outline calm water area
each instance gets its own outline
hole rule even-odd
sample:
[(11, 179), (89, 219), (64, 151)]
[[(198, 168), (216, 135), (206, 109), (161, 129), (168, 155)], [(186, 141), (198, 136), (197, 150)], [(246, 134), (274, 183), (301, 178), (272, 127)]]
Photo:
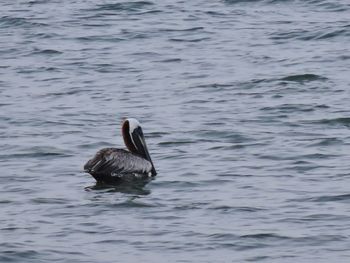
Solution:
[[(0, 262), (24, 262), (28, 263), (59, 262), (105, 263), (124, 262), (283, 262), (303, 263), (350, 262), (350, 72), (350, 2), (338, 0), (245, 0), (192, 1), (44, 0), (2, 0), (0, 7)], [(158, 173), (156, 178), (143, 187), (98, 187), (90, 175), (83, 173), (83, 164), (103, 147), (125, 147), (119, 129), (124, 117), (135, 117), (141, 122), (149, 150)]]

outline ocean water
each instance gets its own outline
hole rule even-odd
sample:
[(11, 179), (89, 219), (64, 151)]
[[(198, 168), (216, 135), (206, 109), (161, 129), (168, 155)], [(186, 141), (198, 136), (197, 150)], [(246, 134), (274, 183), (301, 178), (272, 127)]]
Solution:
[[(0, 262), (9, 262), (260, 262), (350, 262), (350, 110), (349, 105), (350, 73), (350, 2), (337, 0), (260, 0), (194, 1), (40, 0), (0, 1)], [(142, 124), (149, 150), (158, 172), (157, 178), (144, 187), (116, 188), (97, 187), (91, 176), (82, 172), (84, 163), (99, 149), (105, 147), (124, 147), (119, 126), (124, 117), (136, 117)]]

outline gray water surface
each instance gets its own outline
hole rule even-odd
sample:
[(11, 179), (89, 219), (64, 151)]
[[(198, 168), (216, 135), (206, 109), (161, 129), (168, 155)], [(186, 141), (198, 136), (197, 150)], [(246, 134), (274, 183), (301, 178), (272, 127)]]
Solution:
[[(83, 0), (67, 1), (24, 0), (0, 2), (0, 9), (0, 262), (7, 262), (308, 262), (350, 262), (350, 191), (349, 186), (350, 118), (349, 99), (350, 77), (350, 5), (348, 1), (315, 0), (215, 1), (141, 1)], [(99, 149), (105, 147), (123, 147), (120, 126), (123, 117), (135, 117), (141, 122), (158, 176), (144, 188), (98, 188), (92, 177), (82, 172), (82, 166)]]

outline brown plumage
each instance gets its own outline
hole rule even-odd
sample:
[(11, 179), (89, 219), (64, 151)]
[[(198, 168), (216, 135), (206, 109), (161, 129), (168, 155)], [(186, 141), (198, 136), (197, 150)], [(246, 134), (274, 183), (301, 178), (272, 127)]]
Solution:
[(129, 151), (123, 149), (111, 148), (104, 148), (98, 151), (93, 158), (88, 161), (84, 166), (84, 171), (92, 175), (98, 182), (113, 183), (120, 183), (124, 181), (130, 181), (130, 179), (145, 178), (156, 175), (156, 172), (148, 151), (143, 135), (142, 129), (137, 120), (133, 119), (126, 119), (122, 126), (122, 134), (126, 145)]

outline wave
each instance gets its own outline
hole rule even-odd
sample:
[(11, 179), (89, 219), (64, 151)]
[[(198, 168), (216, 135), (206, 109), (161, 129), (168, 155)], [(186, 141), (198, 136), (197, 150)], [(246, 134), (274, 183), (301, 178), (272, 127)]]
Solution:
[(0, 28), (17, 27), (26, 27), (24, 28), (40, 27), (47, 26), (47, 24), (42, 23), (34, 22), (29, 19), (21, 17), (2, 16), (1, 18), (0, 16)]
[(320, 80), (327, 80), (327, 78), (319, 75), (313, 74), (297, 74), (295, 75), (291, 75), (284, 77), (278, 80), (284, 81), (297, 82), (306, 82)]

